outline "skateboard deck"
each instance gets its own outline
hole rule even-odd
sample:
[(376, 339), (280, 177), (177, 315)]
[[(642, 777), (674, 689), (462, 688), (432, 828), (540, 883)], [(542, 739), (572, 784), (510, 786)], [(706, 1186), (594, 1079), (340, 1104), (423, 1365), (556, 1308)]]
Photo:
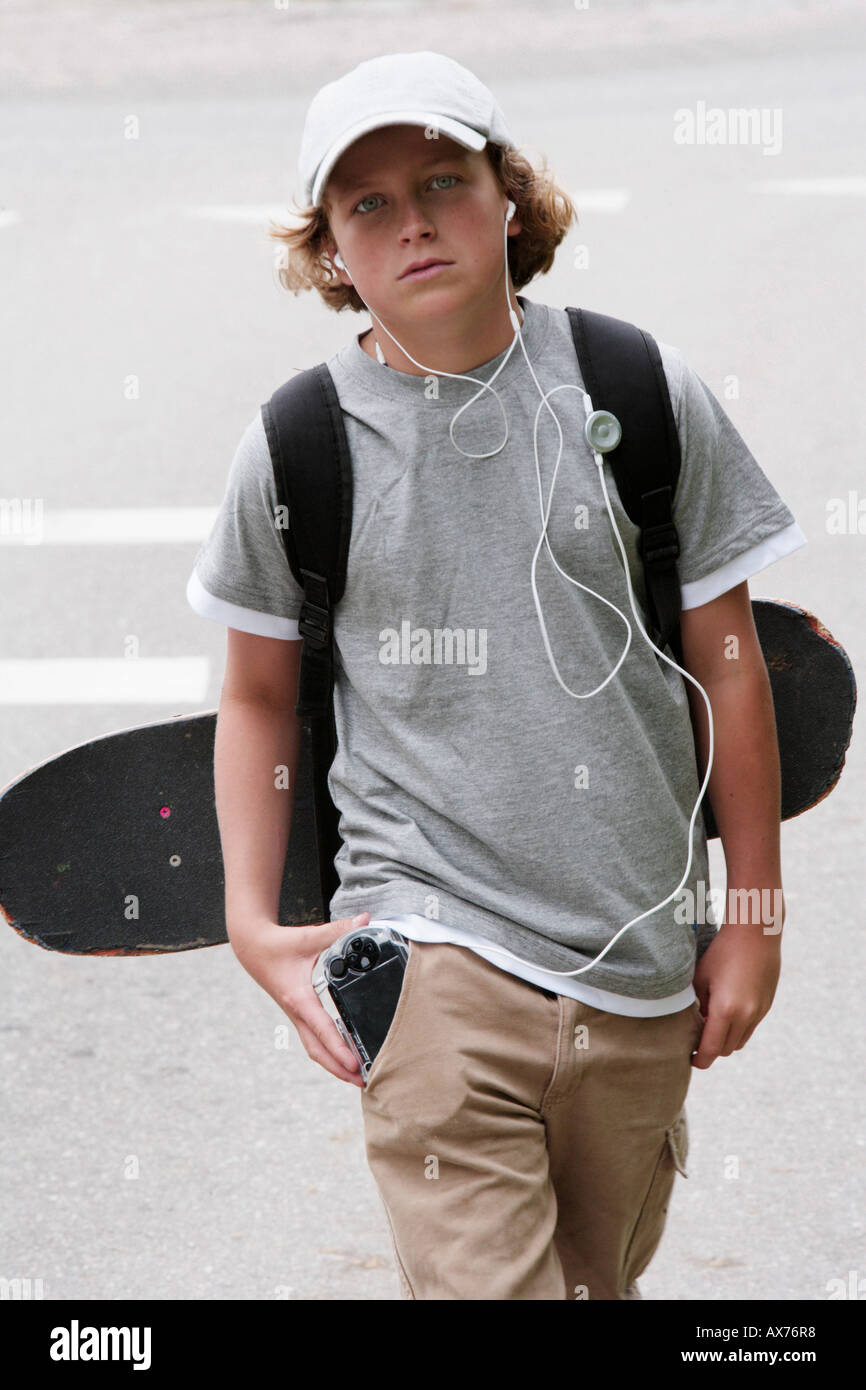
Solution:
[[(30, 770), (0, 793), (0, 910), (23, 937), (47, 949), (72, 954), (145, 955), (226, 943), (223, 866), (213, 784), (213, 760), (217, 710), (206, 710), (118, 731), (76, 746)], [(303, 724), (290, 837), (281, 890), (279, 921), (299, 925), (325, 921), (319, 880), (314, 813), (310, 731)]]
[[(856, 698), (856, 683), (851, 662), (844, 648), (814, 615), (793, 603), (779, 600), (752, 599), (753, 617), (768, 671), (774, 703), (781, 772), (781, 820), (792, 819), (825, 798), (839, 781), (852, 733)], [(719, 837), (708, 795), (702, 803), (707, 839)]]
[[(226, 942), (223, 867), (213, 785), (213, 756), (217, 711), (209, 709), (119, 731), (82, 743), (24, 773), (0, 792), (0, 909), (13, 929), (42, 948), (69, 954), (142, 955), (192, 949)], [(782, 774), (782, 820), (796, 816), (825, 797), (839, 780), (851, 734), (857, 688), (847, 654), (816, 618), (793, 604), (753, 599), (753, 610), (774, 697)], [(328, 921), (329, 905), (322, 902), (315, 830), (311, 734), (303, 722), (293, 815), (281, 889), (279, 920), (290, 926)], [(718, 835), (708, 798), (702, 804), (708, 839)]]

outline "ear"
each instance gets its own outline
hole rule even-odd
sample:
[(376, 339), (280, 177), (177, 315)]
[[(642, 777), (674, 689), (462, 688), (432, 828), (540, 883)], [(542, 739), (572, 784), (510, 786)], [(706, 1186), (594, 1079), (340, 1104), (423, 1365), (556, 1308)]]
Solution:
[(351, 283), (346, 277), (346, 273), (338, 266), (333, 264), (335, 254), (339, 251), (336, 241), (330, 236), (325, 238), (323, 245), (328, 259), (331, 264), (331, 269), (333, 276), (347, 286)]

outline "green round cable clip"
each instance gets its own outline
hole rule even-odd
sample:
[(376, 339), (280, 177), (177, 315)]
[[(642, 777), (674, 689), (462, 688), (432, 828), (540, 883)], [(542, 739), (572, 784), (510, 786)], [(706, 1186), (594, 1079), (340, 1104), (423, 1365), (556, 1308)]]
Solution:
[(622, 437), (622, 431), (619, 421), (611, 412), (604, 410), (595, 410), (588, 416), (585, 426), (585, 437), (592, 450), (603, 454), (611, 451), (617, 447)]

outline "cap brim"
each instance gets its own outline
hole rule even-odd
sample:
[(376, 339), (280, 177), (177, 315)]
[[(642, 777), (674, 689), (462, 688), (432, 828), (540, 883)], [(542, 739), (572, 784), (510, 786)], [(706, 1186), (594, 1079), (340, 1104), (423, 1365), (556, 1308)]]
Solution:
[(472, 128), (451, 118), (442, 117), (433, 113), (414, 110), (387, 113), (366, 118), (343, 135), (330, 149), (320, 165), (312, 187), (311, 204), (315, 207), (320, 206), (324, 186), (336, 163), (348, 147), (365, 134), (382, 127), (398, 124), (408, 124), (425, 127), (431, 126), (463, 146), (477, 152), (481, 151), (487, 143), (486, 137)]

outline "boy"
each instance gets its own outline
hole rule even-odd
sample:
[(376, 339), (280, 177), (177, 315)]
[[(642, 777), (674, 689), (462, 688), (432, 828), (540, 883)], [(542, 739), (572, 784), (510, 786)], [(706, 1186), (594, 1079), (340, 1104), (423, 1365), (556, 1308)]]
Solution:
[[(352, 927), (391, 922), (411, 943), (398, 1009), (361, 1095), (367, 1154), (388, 1218), (404, 1298), (630, 1299), (660, 1239), (676, 1170), (686, 1172), (685, 1102), (691, 1072), (742, 1047), (771, 1006), (780, 970), (780, 922), (726, 920), (720, 927), (676, 914), (672, 889), (708, 883), (706, 840), (698, 817), (689, 854), (689, 824), (708, 758), (704, 698), (634, 629), (616, 519), (643, 625), (646, 600), (634, 528), (609, 482), (610, 512), (585, 438), (583, 389), (560, 389), (539, 412), (541, 394), (580, 380), (567, 314), (515, 293), (550, 265), (574, 213), (567, 196), (520, 156), (490, 91), (451, 58), (426, 52), (378, 57), (319, 91), (307, 115), (299, 167), (309, 208), (302, 226), (277, 232), (291, 253), (280, 279), (292, 291), (315, 286), (332, 308), (369, 306), (374, 325), (330, 359), (352, 456), (354, 499), (346, 594), (334, 613), (336, 754), (328, 779), (340, 816), (339, 886), (327, 925), (287, 930), (276, 919), (291, 809), (273, 770), (296, 765), (300, 590), (285, 561), (265, 432), (258, 412), (240, 440), (220, 515), (188, 581), (191, 606), (230, 630), (215, 749), (215, 785), (225, 864), (227, 932), (241, 963), (292, 1019), (310, 1056), (338, 1078), (360, 1085), (356, 1065), (310, 986), (315, 957)], [(806, 539), (714, 397), (673, 348), (659, 344), (684, 456), (673, 512), (679, 534), (683, 664), (711, 699), (715, 742), (709, 794), (727, 858), (728, 889), (781, 889), (778, 758), (769, 682), (751, 616), (747, 578)], [(549, 549), (537, 564), (544, 511)]]

